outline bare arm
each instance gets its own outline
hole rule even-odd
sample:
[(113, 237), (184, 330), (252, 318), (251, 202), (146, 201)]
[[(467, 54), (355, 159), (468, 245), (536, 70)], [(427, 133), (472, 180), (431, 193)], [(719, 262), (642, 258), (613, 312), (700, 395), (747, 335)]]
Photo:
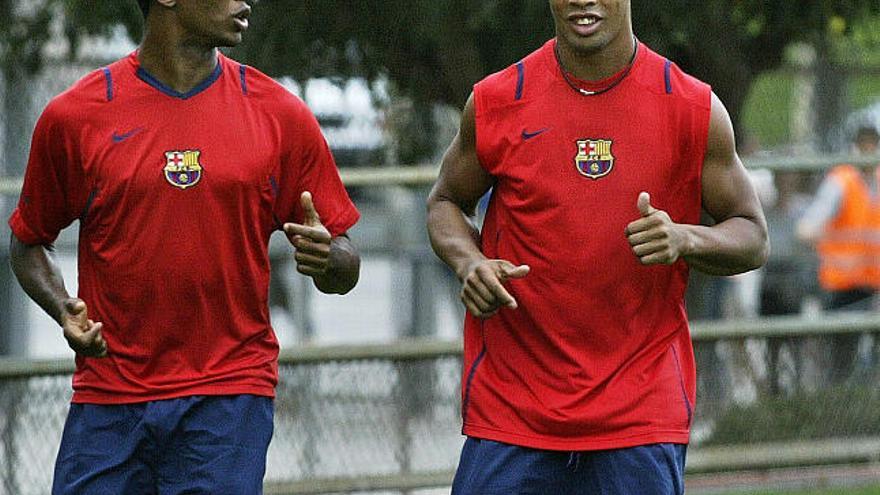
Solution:
[(724, 275), (736, 274), (757, 268), (765, 263), (770, 250), (766, 221), (757, 195), (745, 169), (736, 151), (733, 129), (728, 113), (719, 99), (713, 94), (708, 146), (702, 173), (702, 185), (703, 207), (716, 222), (714, 226), (688, 226), (690, 241), (684, 255), (687, 262), (693, 267), (709, 274)]
[(54, 247), (50, 245), (29, 245), (22, 243), (13, 233), (10, 237), (10, 248), (12, 269), (20, 284), (27, 294), (62, 327), (64, 336), (73, 350), (82, 355), (98, 357), (107, 355), (107, 346), (101, 333), (102, 323), (89, 320), (86, 304), (82, 300), (70, 297), (64, 285), (63, 279), (54, 259)]
[(53, 245), (29, 245), (22, 243), (14, 234), (10, 236), (10, 252), (12, 269), (21, 286), (28, 295), (34, 301), (51, 317), (60, 325), (62, 324), (62, 315), (64, 311), (64, 302), (70, 297), (64, 285), (63, 279), (55, 260), (55, 251)]
[(501, 306), (516, 307), (516, 300), (503, 288), (503, 283), (512, 278), (520, 278), (528, 274), (528, 265), (516, 266), (506, 260), (489, 260), (479, 249), (479, 233), (474, 223), (475, 209), (478, 201), (492, 185), (494, 180), (480, 165), (476, 150), (476, 127), (473, 94), (464, 106), (459, 131), (444, 155), (439, 176), (428, 198), (427, 230), (434, 251), (456, 274), (463, 284), (461, 297), (470, 312), (479, 317), (493, 316)]
[(284, 224), (283, 228), (289, 240), (295, 249), (294, 258), (297, 263), (297, 271), (312, 278), (315, 285), (321, 292), (331, 294), (346, 294), (356, 285), (359, 278), (360, 258), (357, 250), (346, 234), (333, 237), (322, 223), (313, 203), (311, 193), (305, 191), (300, 197), (305, 217), (304, 224), (290, 223)]
[(479, 247), (480, 235), (475, 224), (476, 206), (479, 200), (493, 184), (493, 178), (482, 168), (477, 158), (474, 108), (472, 94), (466, 103), (462, 114), (459, 132), (452, 141), (443, 158), (440, 173), (428, 199), (427, 227), (432, 246), (437, 255), (452, 268), (451, 269), (462, 279), (469, 265), (477, 261), (486, 259)]
[(682, 256), (692, 267), (709, 274), (720, 275), (732, 275), (757, 268), (765, 262), (769, 253), (769, 246), (766, 222), (757, 195), (735, 150), (734, 133), (728, 113), (719, 99), (713, 94), (707, 151), (702, 170), (702, 189), (703, 207), (716, 222), (714, 226), (706, 226), (674, 223), (664, 211), (653, 208), (650, 204), (650, 197), (645, 193), (639, 196), (638, 207), (643, 216), (627, 226), (627, 235), (634, 252), (644, 264), (671, 264)]

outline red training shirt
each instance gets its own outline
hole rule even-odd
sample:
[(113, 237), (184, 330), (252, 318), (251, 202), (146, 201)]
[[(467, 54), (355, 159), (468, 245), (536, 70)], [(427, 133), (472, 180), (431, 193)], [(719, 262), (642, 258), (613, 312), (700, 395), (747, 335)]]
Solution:
[[(611, 90), (592, 96), (582, 96), (565, 81), (554, 56), (554, 39), (524, 60), (479, 82), (474, 88), (477, 152), (481, 164), (496, 180), (481, 236), (484, 255), (532, 266), (528, 276), (508, 283), (519, 309), (502, 308), (497, 315), (483, 321), (469, 315), (465, 324), (465, 357), (462, 383), (464, 434), (534, 448), (573, 451), (611, 449), (654, 443), (687, 443), (695, 398), (695, 366), (683, 299), (688, 273), (684, 260), (669, 266), (643, 266), (632, 252), (625, 234), (626, 225), (640, 217), (636, 199), (642, 190), (650, 193), (654, 207), (667, 211), (674, 222), (697, 224), (701, 207), (701, 170), (706, 150), (711, 106), (710, 89), (640, 43), (631, 71)], [(592, 89), (612, 84), (622, 72)]]
[(193, 90), (182, 94), (162, 84), (140, 67), (135, 53), (87, 76), (51, 101), (36, 125), (21, 199), (9, 222), (15, 236), (25, 244), (51, 244), (62, 229), (78, 218), (80, 225), (78, 250), (79, 296), (87, 303), (90, 319), (103, 322), (109, 357), (101, 358), (77, 357), (73, 401), (83, 403), (128, 403), (192, 395), (247, 394), (273, 396), (277, 377), (278, 342), (270, 325), (268, 305), (269, 264), (268, 237), (286, 221), (302, 222), (300, 193), (311, 190), (316, 207), (331, 235), (341, 235), (360, 218), (341, 182), (331, 154), (316, 121), (303, 102), (263, 74), (220, 55), (216, 70)]

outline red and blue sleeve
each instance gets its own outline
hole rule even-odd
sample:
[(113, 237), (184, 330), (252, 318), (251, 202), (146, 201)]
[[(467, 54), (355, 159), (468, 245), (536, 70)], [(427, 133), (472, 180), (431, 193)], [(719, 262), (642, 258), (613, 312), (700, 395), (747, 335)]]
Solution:
[(17, 207), (8, 222), (15, 236), (23, 243), (31, 245), (53, 243), (60, 231), (76, 219), (87, 202), (88, 188), (83, 179), (76, 155), (75, 142), (65, 130), (65, 123), (51, 103), (41, 116), (34, 131), (24, 183)]
[(300, 201), (301, 194), (306, 191), (310, 191), (317, 211), (323, 224), (334, 237), (344, 233), (358, 221), (360, 214), (352, 202), (341, 180), (334, 158), (315, 118), (303, 104), (295, 115), (295, 121), (282, 123), (282, 127), (285, 131), (281, 163), (279, 191), (276, 207), (276, 214), (282, 222), (291, 221), (301, 223), (304, 217)]

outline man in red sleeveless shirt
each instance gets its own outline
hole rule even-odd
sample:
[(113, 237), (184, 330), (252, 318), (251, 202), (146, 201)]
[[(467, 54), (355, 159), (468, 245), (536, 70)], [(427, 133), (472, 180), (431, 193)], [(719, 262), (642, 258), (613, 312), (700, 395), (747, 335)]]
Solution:
[[(52, 494), (169, 494), (174, 493), (261, 494), (267, 451), (273, 428), (273, 396), (278, 377), (278, 342), (268, 319), (269, 239), (274, 232), (283, 230), (292, 244), (297, 268), (325, 293), (346, 293), (357, 283), (360, 257), (345, 233), (360, 217), (342, 185), (332, 156), (314, 117), (303, 102), (262, 73), (223, 56), (215, 47), (237, 45), (248, 26), (251, 7), (242, 0), (139, 0), (146, 21), (145, 38), (136, 52), (83, 78), (48, 104), (35, 129), (21, 200), (10, 221), (14, 270), (25, 291), (58, 322), (76, 357), (73, 398), (56, 464)], [(58, 232), (77, 219), (79, 223), (79, 294), (69, 296), (50, 254)]]
[[(706, 84), (694, 79), (638, 41), (632, 33), (630, 0), (549, 0), (558, 36), (519, 62), (477, 83), (464, 108), (460, 130), (444, 157), (439, 178), (429, 199), (428, 229), (434, 249), (462, 280), (461, 297), (467, 308), (462, 396), (463, 433), (467, 436), (452, 493), (485, 495), (521, 493), (670, 495), (683, 493), (684, 459), (695, 402), (695, 365), (683, 299), (689, 268), (724, 276), (760, 267), (768, 253), (766, 225), (759, 202), (735, 150), (732, 126), (725, 108)], [(478, 232), (471, 220), (477, 200), (491, 187), (492, 194), (483, 228)], [(702, 207), (717, 221), (712, 227), (698, 225)]]

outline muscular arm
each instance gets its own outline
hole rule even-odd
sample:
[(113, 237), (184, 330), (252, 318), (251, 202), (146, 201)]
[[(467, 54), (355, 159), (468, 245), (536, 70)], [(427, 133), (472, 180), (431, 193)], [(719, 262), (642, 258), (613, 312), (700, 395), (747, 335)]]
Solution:
[(462, 282), (461, 299), (472, 315), (482, 318), (492, 317), (503, 306), (515, 309), (517, 305), (516, 301), (502, 284), (513, 278), (522, 278), (528, 274), (529, 267), (525, 265), (516, 266), (508, 260), (488, 259), (479, 249), (479, 233), (474, 222), (476, 204), (482, 196), (492, 185), (494, 180), (480, 165), (476, 150), (476, 132), (474, 102), (471, 94), (464, 108), (459, 131), (444, 155), (439, 176), (428, 198), (427, 229), (433, 250), (456, 274)]
[(27, 245), (18, 240), (16, 236), (12, 233), (10, 240), (11, 265), (14, 273), (24, 291), (51, 317), (61, 325), (65, 301), (70, 297), (64, 285), (63, 279), (55, 260), (53, 245)]
[(439, 176), (428, 198), (427, 229), (432, 246), (436, 254), (462, 279), (468, 270), (469, 265), (487, 258), (481, 253), (479, 246), (479, 233), (475, 224), (475, 211), (478, 201), (492, 185), (493, 179), (482, 167), (479, 163), (476, 151), (476, 139), (473, 94), (465, 104), (461, 119), (460, 129), (444, 155)]
[(643, 264), (671, 264), (683, 257), (691, 267), (712, 275), (732, 275), (757, 268), (765, 262), (769, 253), (769, 246), (766, 222), (756, 193), (745, 169), (735, 150), (733, 129), (728, 113), (718, 98), (713, 93), (707, 150), (702, 169), (702, 206), (716, 222), (714, 226), (708, 226), (674, 223), (665, 211), (655, 209), (650, 204), (650, 196), (643, 192), (638, 198), (638, 208), (643, 217), (627, 225), (626, 233), (633, 250)]
[(716, 222), (714, 226), (688, 226), (689, 240), (684, 256), (689, 265), (703, 272), (718, 275), (730, 275), (755, 269), (764, 264), (769, 253), (769, 245), (766, 221), (757, 195), (745, 169), (735, 149), (733, 128), (727, 111), (719, 99), (713, 93), (708, 145), (702, 173), (702, 187), (703, 207)]

